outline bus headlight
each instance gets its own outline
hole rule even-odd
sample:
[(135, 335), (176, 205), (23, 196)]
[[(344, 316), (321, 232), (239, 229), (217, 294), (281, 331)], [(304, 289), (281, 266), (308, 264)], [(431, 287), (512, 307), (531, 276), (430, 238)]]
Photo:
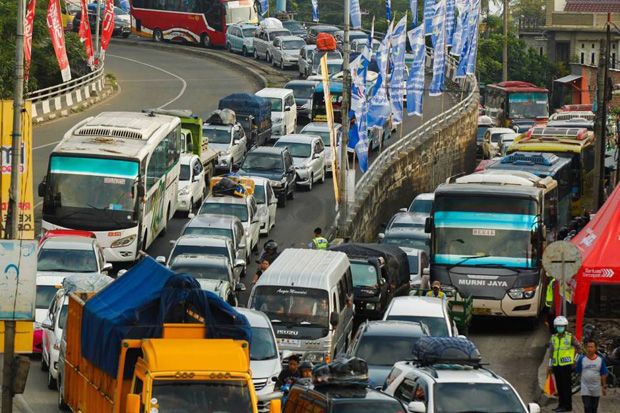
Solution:
[(179, 191), (179, 195), (182, 196), (189, 195), (190, 190), (189, 186), (184, 188), (183, 188)]
[(527, 287), (525, 288), (515, 288), (508, 290), (508, 294), (511, 298), (516, 300), (521, 299), (529, 299), (533, 298), (536, 292), (536, 287)]
[(125, 247), (133, 243), (136, 238), (136, 235), (132, 235), (118, 239), (111, 244), (111, 248), (118, 248)]

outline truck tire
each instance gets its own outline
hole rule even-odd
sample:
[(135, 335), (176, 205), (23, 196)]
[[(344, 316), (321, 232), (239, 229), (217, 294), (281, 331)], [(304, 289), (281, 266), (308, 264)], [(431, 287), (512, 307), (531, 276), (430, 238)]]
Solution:
[(51, 390), (56, 390), (57, 388), (57, 380), (52, 377), (51, 372), (52, 371), (48, 370), (47, 387)]

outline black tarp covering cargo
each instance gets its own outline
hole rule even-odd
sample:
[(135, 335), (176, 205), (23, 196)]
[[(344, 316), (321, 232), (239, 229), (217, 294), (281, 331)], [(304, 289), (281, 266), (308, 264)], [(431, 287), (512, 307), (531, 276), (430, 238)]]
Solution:
[(346, 243), (331, 247), (330, 250), (343, 252), (350, 258), (362, 258), (381, 257), (385, 260), (387, 271), (387, 277), (386, 281), (391, 284), (398, 286), (409, 283), (410, 276), (408, 260), (406, 253), (396, 246), (372, 243), (367, 244), (359, 243)]
[(218, 109), (230, 109), (235, 112), (237, 120), (243, 127), (247, 135), (253, 143), (259, 146), (267, 142), (271, 135), (271, 103), (268, 99), (247, 93), (235, 93), (222, 98), (219, 102)]

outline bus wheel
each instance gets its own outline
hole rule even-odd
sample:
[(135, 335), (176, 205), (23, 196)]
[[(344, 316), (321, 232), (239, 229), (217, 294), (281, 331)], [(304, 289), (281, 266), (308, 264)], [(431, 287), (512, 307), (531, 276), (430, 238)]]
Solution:
[(210, 48), (211, 46), (211, 40), (208, 34), (207, 35), (206, 33), (201, 36), (201, 45), (206, 48)]
[(163, 40), (163, 34), (161, 30), (157, 28), (153, 30), (153, 40), (156, 42), (162, 42)]

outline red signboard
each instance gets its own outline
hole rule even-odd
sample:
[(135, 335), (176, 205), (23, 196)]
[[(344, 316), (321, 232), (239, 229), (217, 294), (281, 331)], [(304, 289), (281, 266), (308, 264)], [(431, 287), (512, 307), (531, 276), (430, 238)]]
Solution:
[(47, 23), (51, 39), (59, 65), (63, 82), (71, 80), (71, 73), (66, 51), (64, 34), (64, 30), (61, 17), (61, 11), (59, 3), (59, 0), (50, 0), (49, 2), (47, 16)]

